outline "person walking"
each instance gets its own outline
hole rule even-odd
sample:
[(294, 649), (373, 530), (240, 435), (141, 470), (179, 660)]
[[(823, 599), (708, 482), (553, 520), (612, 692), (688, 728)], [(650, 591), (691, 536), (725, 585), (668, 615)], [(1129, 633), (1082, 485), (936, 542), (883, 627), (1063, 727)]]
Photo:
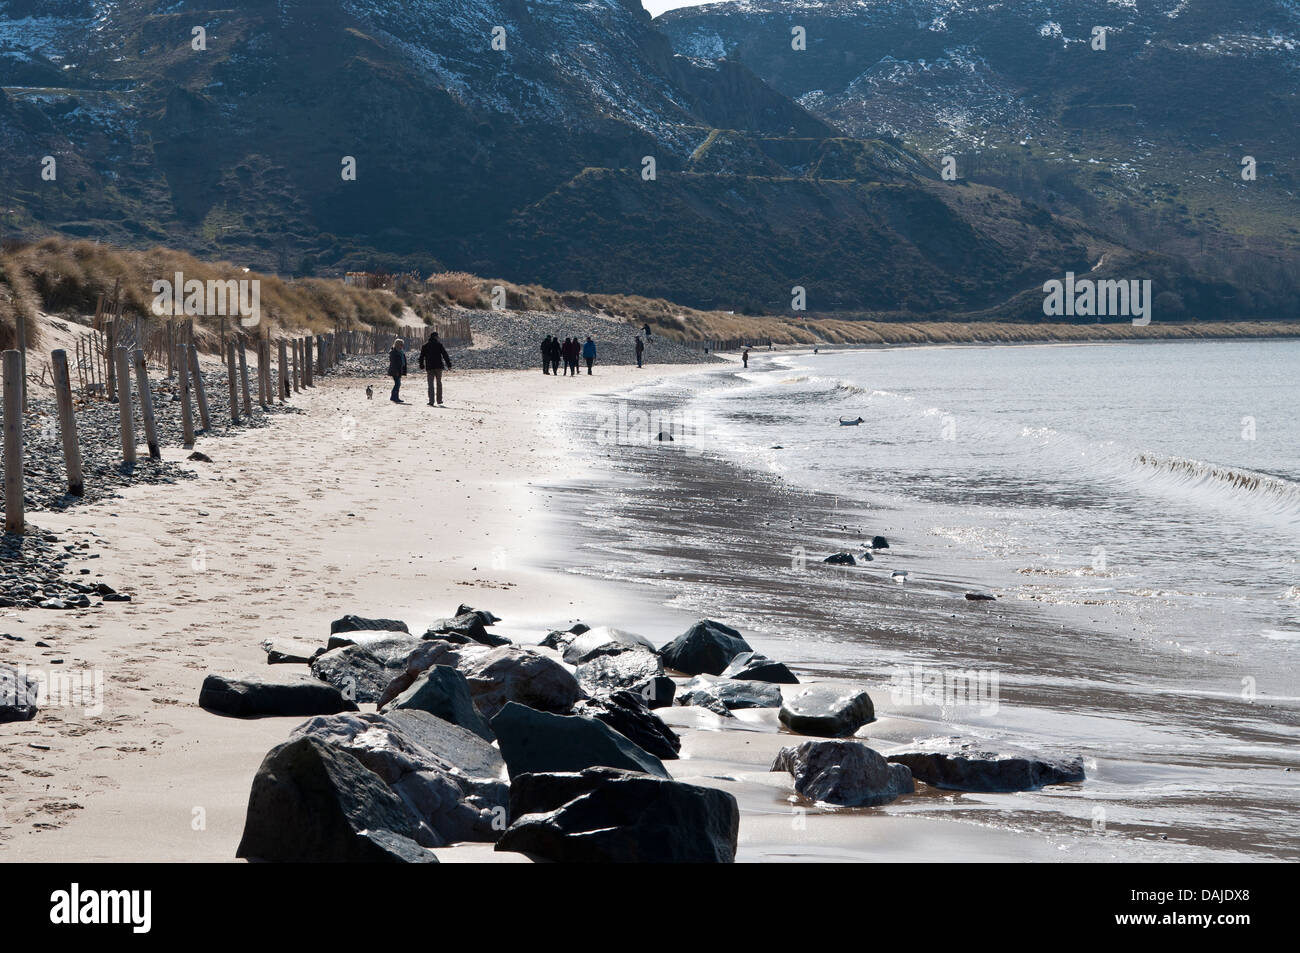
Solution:
[(542, 358), (543, 373), (548, 375), (550, 372), (550, 354), (551, 336), (547, 335), (541, 343), (540, 349)]
[(558, 337), (551, 336), (547, 355), (551, 366), (551, 373), (555, 376), (560, 376), (559, 367), (561, 356), (561, 345)]
[(442, 370), (452, 368), (452, 362), (436, 331), (432, 331), (429, 339), (421, 349), (419, 356), (419, 366), (427, 371), (428, 402), (429, 406), (443, 406)]
[(743, 367), (746, 368), (748, 367), (749, 354), (749, 348), (745, 347), (742, 353), (742, 357)]
[(406, 375), (408, 368), (404, 341), (398, 337), (394, 342), (389, 358), (388, 375), (393, 378), (394, 384), (390, 396), (390, 400), (397, 403), (405, 403), (399, 397), (401, 378)]
[(562, 347), (562, 356), (564, 360), (565, 370), (565, 376), (576, 374), (575, 342), (570, 338), (566, 337)]
[(639, 368), (643, 367), (643, 363), (644, 343), (641, 337), (638, 335), (635, 340), (635, 354), (637, 366)]
[(592, 338), (589, 335), (582, 347), (582, 356), (586, 363), (587, 370), (587, 374), (591, 376), (593, 363), (596, 356), (596, 346)]
[(645, 335), (646, 341), (650, 340), (651, 336), (651, 331), (650, 327), (647, 323), (643, 325), (643, 331)]

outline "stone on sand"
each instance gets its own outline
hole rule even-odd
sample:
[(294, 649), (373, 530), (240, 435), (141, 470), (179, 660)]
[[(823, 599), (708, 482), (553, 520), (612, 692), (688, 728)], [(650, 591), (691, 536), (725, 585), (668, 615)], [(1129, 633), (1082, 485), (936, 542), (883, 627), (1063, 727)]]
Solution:
[(664, 646), (659, 653), (665, 666), (686, 675), (710, 674), (719, 676), (738, 654), (753, 651), (737, 630), (715, 620), (701, 620), (681, 635)]
[(409, 635), (387, 633), (380, 637), (330, 650), (316, 658), (311, 664), (311, 671), (314, 676), (337, 687), (345, 696), (358, 702), (376, 703), (393, 679), (404, 671), (406, 659), (421, 640)]
[(306, 716), (356, 711), (356, 704), (344, 696), (337, 687), (307, 676), (287, 673), (273, 677), (251, 674), (238, 677), (210, 674), (203, 681), (198, 704), (206, 710), (235, 717)]
[(331, 622), (330, 631), (331, 635), (348, 632), (374, 630), (379, 631), (394, 631), (409, 632), (409, 628), (405, 622), (389, 619), (372, 619), (349, 614)]
[(888, 757), (888, 761), (908, 766), (915, 778), (940, 789), (976, 792), (1003, 792), (1035, 790), (1046, 785), (1084, 781), (1085, 775), (1082, 759), (1077, 756), (1059, 756), (1007, 749), (994, 752), (983, 750), (957, 739), (943, 739), (922, 743), (918, 750), (893, 754)]
[(746, 652), (736, 656), (721, 674), (724, 677), (742, 680), (752, 680), (783, 684), (798, 684), (798, 680), (786, 665), (754, 652)]
[(681, 741), (677, 734), (657, 716), (653, 714), (642, 696), (629, 690), (620, 690), (579, 701), (571, 713), (594, 718), (609, 726), (645, 751), (661, 759), (675, 759), (679, 756)]
[(504, 646), (467, 660), (459, 668), (467, 679), (476, 707), (490, 722), (508, 702), (516, 702), (544, 712), (566, 713), (583, 694), (575, 678), (563, 664), (548, 656), (517, 646)]
[(867, 692), (856, 689), (815, 684), (785, 699), (779, 714), (779, 721), (794, 733), (824, 737), (844, 737), (852, 734), (860, 727), (874, 720), (874, 706)]
[(562, 715), (539, 711), (511, 701), (492, 719), (491, 724), (511, 778), (527, 773), (580, 771), (590, 767), (603, 766), (648, 773), (664, 778), (670, 777), (660, 760), (601, 721), (579, 715)]
[(915, 788), (910, 771), (902, 764), (891, 764), (876, 751), (859, 742), (834, 740), (830, 741), (811, 741), (781, 749), (772, 766), (772, 771), (787, 771), (793, 776), (796, 793), (816, 801), (845, 806), (871, 806), (889, 803), (901, 795), (914, 792)]
[(444, 665), (436, 665), (422, 672), (406, 690), (382, 707), (384, 713), (396, 709), (412, 708), (422, 710), (468, 730), (489, 741), (494, 737), (486, 721), (474, 705), (466, 678), (455, 669)]

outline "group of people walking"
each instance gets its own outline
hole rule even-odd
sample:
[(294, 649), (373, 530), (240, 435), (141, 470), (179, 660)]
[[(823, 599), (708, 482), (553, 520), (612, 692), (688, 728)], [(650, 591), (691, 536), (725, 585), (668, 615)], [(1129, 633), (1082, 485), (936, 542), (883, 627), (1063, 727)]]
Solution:
[[(451, 359), (437, 332), (432, 331), (428, 340), (421, 348), (418, 357), (418, 367), (426, 371), (428, 391), (428, 406), (443, 406), (442, 371), (452, 367)], [(393, 402), (406, 403), (400, 397), (401, 379), (408, 373), (408, 366), (405, 341), (399, 338), (395, 340), (389, 356), (388, 376), (393, 377), (394, 383), (390, 397)]]
[(560, 375), (559, 366), (562, 359), (564, 363), (566, 376), (570, 374), (575, 375), (579, 373), (580, 359), (585, 361), (588, 374), (592, 374), (592, 370), (597, 352), (593, 339), (589, 336), (584, 343), (575, 338), (566, 338), (562, 343), (555, 336), (547, 336), (541, 344), (543, 373)]

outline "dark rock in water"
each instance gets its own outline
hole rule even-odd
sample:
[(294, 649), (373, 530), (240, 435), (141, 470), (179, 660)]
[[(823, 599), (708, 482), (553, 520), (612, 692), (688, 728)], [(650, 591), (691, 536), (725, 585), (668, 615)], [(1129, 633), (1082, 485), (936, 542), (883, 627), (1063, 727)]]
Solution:
[(272, 862), (313, 863), (436, 862), (435, 856), (416, 843), (417, 825), (408, 808), (388, 786), (352, 755), (315, 738), (303, 737), (281, 744), (267, 753), (253, 780), (242, 838), (236, 853), (238, 857)]
[(199, 700), (200, 707), (216, 713), (240, 717), (285, 716), (305, 716), (336, 713), (356, 710), (355, 703), (343, 695), (337, 687), (303, 675), (286, 674), (272, 679), (257, 675), (235, 677), (210, 674), (203, 680)]
[(593, 694), (638, 686), (663, 674), (663, 665), (658, 655), (643, 651), (626, 651), (616, 654), (598, 655), (577, 667), (575, 675), (582, 690), (589, 694)]
[(703, 676), (698, 676), (678, 689), (678, 703), (687, 705), (696, 703), (688, 700), (697, 691), (718, 697), (727, 710), (762, 708), (780, 708), (783, 698), (781, 689), (775, 684), (751, 680), (736, 680)]
[(295, 640), (283, 639), (268, 639), (261, 643), (262, 647), (267, 653), (267, 664), (285, 664), (289, 663), (302, 664), (308, 664), (315, 658), (326, 651), (325, 647)]
[(508, 702), (516, 702), (544, 712), (566, 713), (583, 694), (574, 676), (559, 662), (542, 654), (514, 646), (505, 646), (464, 661), (460, 669), (467, 678), (476, 707), (490, 721)]
[(1002, 792), (1034, 790), (1047, 785), (1082, 781), (1086, 778), (1081, 757), (1061, 757), (1009, 750), (1000, 752), (981, 751), (969, 744), (961, 744), (956, 738), (940, 741), (923, 744), (921, 750), (890, 755), (888, 761), (908, 766), (915, 778), (941, 789), (977, 792)]
[(509, 645), (510, 639), (488, 632), (482, 615), (475, 609), (452, 618), (438, 620), (431, 624), (424, 635), (424, 639), (441, 639), (461, 644), (476, 643), (491, 646)]
[(433, 755), (441, 768), (454, 776), (475, 779), (496, 780), (501, 778), (505, 765), (499, 751), (484, 739), (465, 729), (418, 709), (394, 709), (382, 714), (383, 720)]
[(212, 459), (205, 454), (199, 451), (193, 451), (187, 458), (188, 461), (204, 462), (212, 463)]
[(780, 722), (795, 733), (825, 737), (841, 737), (850, 735), (863, 725), (874, 720), (874, 706), (868, 694), (860, 690), (819, 685), (806, 688), (784, 702), (779, 713)]
[(710, 674), (719, 675), (738, 654), (753, 651), (738, 631), (722, 623), (711, 620), (702, 620), (660, 649), (660, 656), (665, 666), (686, 675)]
[(373, 619), (365, 618), (354, 615), (346, 615), (341, 618), (332, 622), (330, 628), (330, 635), (358, 631), (365, 631), (410, 632), (406, 622), (388, 619)]
[(667, 779), (668, 773), (659, 760), (601, 721), (577, 715), (560, 715), (543, 712), (513, 702), (504, 706), (491, 724), (511, 778), (527, 773), (581, 771), (589, 767), (602, 766), (649, 773)]
[(965, 592), (965, 599), (969, 601), (993, 601), (997, 598), (994, 594), (982, 592)]
[(677, 685), (673, 679), (665, 675), (659, 675), (631, 687), (631, 690), (640, 695), (650, 709), (669, 707), (673, 705)]
[(487, 610), (476, 609), (461, 603), (456, 610), (455, 615), (457, 617), (472, 613), (478, 615), (482, 622), (486, 625), (490, 625), (503, 620), (493, 613)]
[(467, 681), (461, 673), (448, 666), (436, 665), (419, 674), (411, 686), (383, 707), (385, 713), (395, 709), (413, 708), (425, 711), (466, 729), (489, 741), (494, 737), (486, 721), (474, 706)]
[(856, 565), (856, 561), (852, 554), (844, 552), (840, 552), (827, 557), (824, 560), (825, 563), (836, 565)]
[(16, 668), (0, 662), (0, 723), (32, 720), (36, 716), (40, 687), (39, 681), (28, 675), (25, 668)]
[(575, 773), (523, 774), (511, 784), (511, 826), (497, 843), (496, 850), (525, 853), (541, 859), (562, 862), (682, 863), (704, 862), (731, 863), (736, 857), (740, 811), (735, 797), (724, 791), (620, 770), (594, 768)]
[(629, 690), (620, 690), (579, 702), (574, 706), (573, 714), (594, 718), (609, 726), (648, 753), (665, 760), (678, 758), (681, 746), (681, 740), (674, 731), (652, 712), (642, 696)]
[(442, 640), (422, 640), (406, 657), (403, 671), (397, 674), (381, 694), (376, 704), (382, 707), (406, 690), (422, 672), (435, 665), (441, 664), (458, 669), (470, 653), (487, 654), (487, 647), (464, 648)]
[[(505, 826), (508, 786), (497, 780), (476, 780), (449, 772), (440, 758), (381, 714), (345, 714), (314, 718), (295, 728), (290, 738), (311, 737), (348, 752), (379, 777), (407, 806), (414, 822), (414, 838), (425, 847), (436, 847), (464, 840), (495, 841)], [(467, 795), (477, 795), (477, 801), (468, 804)], [(485, 795), (494, 803), (482, 804)]]
[(614, 655), (631, 651), (655, 653), (657, 648), (650, 641), (642, 636), (614, 628), (601, 626), (578, 635), (561, 650), (564, 661), (573, 665), (580, 665), (601, 656)]
[(787, 771), (793, 775), (796, 792), (815, 801), (847, 806), (870, 806), (889, 803), (901, 795), (914, 792), (915, 788), (910, 771), (903, 765), (890, 763), (876, 751), (859, 742), (849, 741), (810, 741), (796, 746), (782, 748), (772, 766), (771, 771)]
[(721, 674), (724, 677), (741, 680), (752, 680), (783, 684), (798, 684), (798, 679), (785, 665), (753, 652), (746, 652), (736, 656)]
[(391, 635), (329, 650), (311, 662), (312, 675), (338, 688), (346, 698), (365, 703), (376, 703), (391, 681), (405, 670), (406, 659), (420, 641), (408, 635)]
[(889, 542), (884, 536), (877, 535), (872, 538), (871, 545), (871, 549), (886, 549), (890, 548)]
[(874, 557), (871, 552), (865, 551), (857, 557), (861, 561), (874, 561)]

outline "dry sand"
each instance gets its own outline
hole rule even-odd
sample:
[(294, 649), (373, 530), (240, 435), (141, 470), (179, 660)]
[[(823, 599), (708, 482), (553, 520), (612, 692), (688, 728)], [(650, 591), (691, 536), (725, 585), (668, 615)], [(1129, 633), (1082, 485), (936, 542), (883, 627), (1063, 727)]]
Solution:
[[(609, 369), (605, 374), (558, 380), (533, 372), (450, 372), (445, 377), (448, 405), (440, 410), (424, 405), (421, 376), (408, 377), (408, 406), (392, 405), (377, 383), (373, 402), (364, 397), (364, 381), (329, 379), (291, 402), (304, 411), (232, 438), (197, 443), (214, 462), (192, 464), (199, 478), (180, 486), (138, 486), (107, 502), (36, 516), (35, 524), (54, 531), (94, 529), (102, 539), (101, 558), (84, 563), (135, 600), (90, 611), (3, 610), (0, 629), (27, 640), (3, 645), (6, 660), (54, 670), (100, 669), (105, 679), (104, 710), (96, 716), (77, 708), (45, 708), (34, 721), (0, 728), (0, 861), (231, 861), (240, 836), (251, 778), (267, 750), (284, 739), (301, 718), (241, 720), (212, 715), (196, 706), (204, 675), (266, 669), (262, 640), (280, 636), (323, 642), (331, 620), (347, 613), (404, 619), (415, 632), (463, 602), (489, 608), (505, 618), (504, 633), (529, 641), (571, 620), (625, 625), (647, 607), (632, 607), (626, 594), (579, 577), (536, 569), (545, 546), (564, 543), (544, 516), (544, 483), (583, 475), (551, 429), (557, 402), (568, 397), (700, 368)], [(873, 810), (805, 813), (790, 804), (789, 778), (765, 770), (777, 748), (793, 739), (755, 715), (754, 731), (720, 731), (695, 709), (675, 709), (667, 716), (684, 730), (684, 761), (669, 763), (674, 776), (731, 789), (742, 802), (741, 859), (1011, 860), (1059, 857), (1042, 838)], [(437, 851), (443, 861), (522, 860), (474, 845)], [(169, 447), (164, 456), (182, 461), (188, 453)]]

